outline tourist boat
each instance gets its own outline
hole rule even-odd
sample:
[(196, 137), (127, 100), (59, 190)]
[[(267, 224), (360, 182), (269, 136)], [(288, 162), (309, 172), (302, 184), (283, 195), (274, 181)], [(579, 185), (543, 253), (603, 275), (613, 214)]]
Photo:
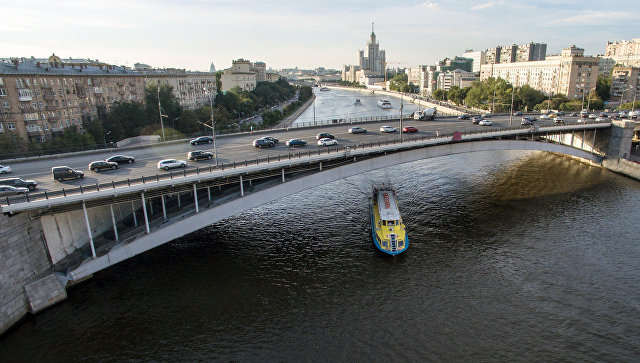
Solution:
[(361, 103), (360, 99), (356, 99), (354, 102), (354, 105), (361, 105)]
[(324, 87), (324, 86), (319, 89), (322, 91), (329, 91), (329, 88), (328, 87)]
[(383, 185), (373, 189), (373, 195), (370, 201), (371, 223), (373, 242), (377, 249), (383, 253), (394, 256), (403, 252), (409, 247), (409, 240), (398, 207), (395, 192), (392, 187)]
[(388, 99), (380, 99), (379, 101), (378, 99), (378, 104), (381, 108), (385, 109), (389, 109), (393, 107)]

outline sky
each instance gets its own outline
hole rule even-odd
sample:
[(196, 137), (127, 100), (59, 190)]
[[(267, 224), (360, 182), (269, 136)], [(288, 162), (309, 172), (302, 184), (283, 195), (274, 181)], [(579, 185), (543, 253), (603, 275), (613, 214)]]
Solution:
[(372, 22), (381, 48), (385, 50), (389, 67), (403, 67), (432, 64), (444, 58), (463, 54), (466, 49), (483, 50), (494, 46), (538, 42), (547, 43), (547, 54), (559, 53), (561, 49), (573, 45), (584, 48), (587, 55), (603, 54), (608, 41), (629, 40), (640, 37), (640, 0), (581, 1), (547, 0), (476, 1), (470, 0), (334, 0), (312, 1), (271, 0), (253, 1), (231, 0), (113, 0), (17, 1), (0, 0), (3, 25), (0, 40), (0, 57), (47, 57), (54, 53), (62, 58), (87, 58), (118, 65), (148, 64), (158, 68), (174, 67), (207, 72), (212, 62), (218, 70), (230, 67), (232, 60), (240, 58), (265, 62), (268, 68), (278, 69), (296, 67), (306, 69), (320, 67), (341, 69), (343, 64), (358, 64), (358, 50), (364, 49), (369, 38)]

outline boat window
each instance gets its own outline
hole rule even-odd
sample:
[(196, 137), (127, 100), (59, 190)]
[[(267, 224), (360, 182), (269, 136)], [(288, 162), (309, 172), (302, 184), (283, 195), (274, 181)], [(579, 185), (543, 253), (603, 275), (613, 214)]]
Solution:
[(394, 221), (388, 221), (387, 224), (389, 226), (394, 226)]
[(386, 221), (383, 220), (382, 223), (383, 226), (386, 226)]

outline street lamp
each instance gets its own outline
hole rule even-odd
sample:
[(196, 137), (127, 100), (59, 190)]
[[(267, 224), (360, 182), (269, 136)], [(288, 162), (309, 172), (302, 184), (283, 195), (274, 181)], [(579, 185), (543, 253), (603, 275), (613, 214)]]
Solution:
[(206, 88), (203, 88), (205, 94), (208, 94), (210, 100), (211, 116), (211, 120), (212, 124), (211, 128), (212, 130), (213, 146), (215, 161), (215, 165), (218, 166), (218, 162), (216, 144), (215, 133), (214, 112), (213, 106), (213, 102), (215, 95)]
[(515, 92), (515, 84), (516, 83), (512, 84), (512, 96), (510, 112), (510, 127), (513, 127), (512, 123), (513, 113), (514, 96)]
[(107, 136), (112, 132), (110, 131), (106, 132), (104, 135), (103, 133), (103, 138), (105, 149), (107, 148), (106, 143), (106, 136)]
[(588, 96), (587, 110), (591, 109), (590, 108), (590, 92), (596, 89), (596, 87), (592, 88), (591, 88), (588, 93), (588, 94), (587, 98)]
[(163, 123), (163, 115), (161, 110), (160, 95), (160, 85), (158, 81), (157, 94), (158, 106), (160, 119), (162, 131), (162, 138), (164, 142), (165, 140), (165, 135)]

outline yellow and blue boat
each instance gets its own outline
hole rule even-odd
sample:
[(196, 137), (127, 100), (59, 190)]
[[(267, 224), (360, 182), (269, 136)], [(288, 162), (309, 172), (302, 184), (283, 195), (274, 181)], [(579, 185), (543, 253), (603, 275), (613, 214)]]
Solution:
[(373, 188), (373, 195), (370, 201), (372, 235), (374, 244), (379, 251), (389, 255), (397, 255), (405, 251), (409, 245), (409, 239), (402, 219), (398, 207), (395, 192), (392, 187), (384, 186)]

